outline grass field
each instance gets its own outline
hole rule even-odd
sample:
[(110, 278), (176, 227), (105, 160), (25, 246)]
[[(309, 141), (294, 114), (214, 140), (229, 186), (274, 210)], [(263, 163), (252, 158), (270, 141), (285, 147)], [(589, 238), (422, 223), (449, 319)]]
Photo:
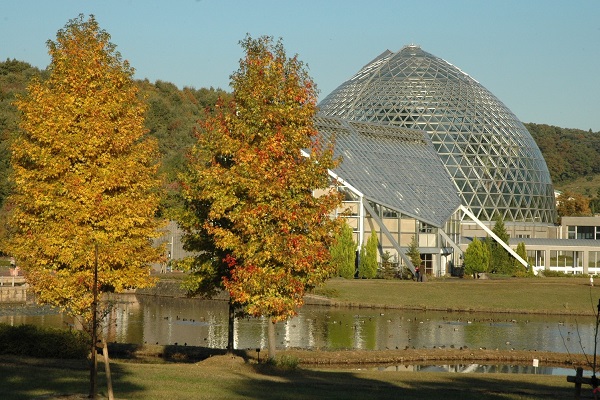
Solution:
[[(476, 374), (396, 372), (392, 371), (340, 370), (310, 370), (278, 371), (254, 364), (245, 363), (241, 358), (226, 356), (217, 356), (195, 364), (138, 364), (122, 362), (111, 362), (114, 392), (117, 399), (182, 399), (240, 400), (245, 399), (277, 400), (326, 399), (332, 400), (373, 399), (441, 399), (452, 400), (489, 399), (559, 399), (572, 398), (574, 393), (573, 385), (567, 383), (565, 377), (544, 375)], [(1, 398), (5, 400), (30, 399), (67, 399), (84, 398), (89, 391), (87, 371), (83, 369), (84, 365), (66, 367), (34, 365), (26, 363), (11, 364), (0, 360)], [(104, 374), (100, 372), (99, 387), (100, 398), (107, 398)]]
[(323, 295), (340, 304), (362, 306), (369, 304), (387, 307), (448, 310), (554, 314), (568, 314), (595, 315), (600, 297), (600, 280), (596, 279), (598, 286), (590, 286), (589, 278), (514, 278), (477, 280), (453, 278), (437, 279), (421, 282), (394, 280), (357, 280), (331, 279), (322, 287), (316, 289), (315, 294)]

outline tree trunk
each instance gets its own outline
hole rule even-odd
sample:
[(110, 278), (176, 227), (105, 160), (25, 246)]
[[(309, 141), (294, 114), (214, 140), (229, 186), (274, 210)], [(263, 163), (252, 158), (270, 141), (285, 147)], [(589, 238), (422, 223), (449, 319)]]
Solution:
[(233, 353), (234, 347), (234, 334), (235, 312), (235, 308), (232, 301), (230, 299), (228, 302), (228, 329), (227, 352), (229, 353)]
[(98, 283), (98, 246), (96, 243), (94, 248), (95, 254), (94, 273), (93, 284), (93, 302), (92, 306), (93, 308), (91, 340), (91, 349), (90, 382), (90, 392), (88, 397), (92, 399), (97, 399), (97, 332), (98, 288), (97, 281)]
[(274, 360), (276, 353), (276, 343), (275, 326), (276, 322), (272, 320), (269, 320), (268, 325), (268, 356), (270, 360)]

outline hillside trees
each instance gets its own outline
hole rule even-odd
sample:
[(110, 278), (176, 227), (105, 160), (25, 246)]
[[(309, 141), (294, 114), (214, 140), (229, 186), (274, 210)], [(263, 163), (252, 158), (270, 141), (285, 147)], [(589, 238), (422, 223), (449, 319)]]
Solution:
[(180, 189), (177, 176), (185, 169), (185, 155), (195, 142), (194, 127), (198, 121), (213, 111), (219, 97), (227, 100), (230, 96), (224, 90), (209, 88), (196, 89), (185, 87), (181, 90), (171, 83), (158, 80), (153, 84), (146, 80), (136, 82), (140, 90), (140, 95), (148, 105), (145, 121), (145, 126), (149, 131), (149, 135), (157, 139), (161, 161), (159, 172), (163, 177), (164, 196), (161, 202), (161, 214), (171, 218), (175, 218), (176, 209), (181, 208), (181, 198), (179, 194)]
[[(327, 170), (336, 166), (332, 149), (320, 142), (312, 121), (316, 110), (316, 89), (303, 64), (297, 57), (287, 58), (282, 42), (268, 37), (254, 38), (248, 37), (240, 43), (246, 52), (238, 70), (232, 74), (233, 102), (219, 105), (215, 113), (200, 124), (197, 141), (190, 156), (191, 175), (182, 179), (183, 192), (190, 222), (185, 224), (188, 234), (201, 234), (225, 255), (220, 261), (227, 263), (228, 270), (220, 276), (230, 296), (250, 315), (267, 317), (271, 321), (269, 325), (269, 357), (275, 356), (274, 323), (294, 315), (297, 308), (302, 305), (304, 293), (332, 274), (333, 270), (328, 249), (339, 226), (339, 220), (329, 218), (330, 214), (340, 203), (339, 193), (328, 190), (330, 183)], [(312, 196), (315, 189), (325, 189), (323, 196)], [(304, 148), (311, 157), (300, 155)]]
[[(144, 80), (136, 80), (135, 83), (138, 88), (138, 97), (148, 104), (144, 124), (150, 135), (158, 140), (160, 159), (159, 173), (163, 178), (162, 186), (164, 190), (159, 213), (168, 217), (173, 218), (172, 211), (181, 207), (181, 200), (179, 193), (178, 174), (183, 171), (186, 153), (195, 142), (193, 128), (199, 119), (203, 119), (207, 113), (212, 113), (219, 96), (227, 102), (231, 95), (223, 90), (212, 88), (203, 88), (197, 89), (189, 87), (179, 89), (171, 83), (158, 80), (154, 83)], [(9, 179), (9, 139), (18, 129), (19, 114), (14, 102), (17, 96), (25, 94), (27, 85), (31, 78), (35, 76), (42, 78), (48, 75), (48, 71), (35, 68), (25, 62), (16, 60), (0, 61), (0, 206), (11, 191)]]
[(13, 135), (17, 132), (18, 128), (19, 118), (18, 111), (14, 103), (17, 94), (22, 94), (29, 80), (34, 76), (41, 76), (41, 72), (27, 63), (13, 59), (0, 62), (0, 208), (11, 191), (11, 186), (8, 177), (10, 173), (10, 141)]
[(526, 127), (536, 142), (543, 155), (550, 173), (553, 183), (559, 185), (565, 182), (571, 181), (579, 177), (595, 174), (600, 174), (600, 164), (598, 160), (600, 156), (600, 134), (576, 129), (563, 128), (542, 124), (527, 123)]
[(101, 29), (92, 15), (87, 21), (81, 14), (58, 32), (56, 41), (47, 41), (51, 62), (48, 79), (42, 80), (34, 78), (16, 104), (21, 114), (20, 130), (11, 145), (14, 189), (9, 198), (9, 241), (3, 242), (5, 251), (15, 256), (24, 271), (38, 302), (58, 307), (71, 315), (81, 317), (84, 327), (94, 331), (96, 314), (95, 292), (110, 292), (151, 285), (153, 281), (149, 274), (150, 263), (158, 262), (162, 252), (152, 246), (150, 238), (156, 237), (160, 222), (154, 216), (160, 200), (156, 141), (147, 137), (144, 122), (145, 105), (137, 96), (137, 90), (132, 80), (133, 70), (127, 62), (122, 60), (107, 32)]

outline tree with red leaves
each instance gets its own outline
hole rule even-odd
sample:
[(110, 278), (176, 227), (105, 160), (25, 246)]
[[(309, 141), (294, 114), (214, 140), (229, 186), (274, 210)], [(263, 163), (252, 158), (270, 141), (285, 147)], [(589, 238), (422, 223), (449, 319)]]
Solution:
[(237, 304), (249, 315), (269, 318), (269, 357), (275, 357), (274, 323), (294, 315), (303, 302), (305, 292), (321, 283), (335, 271), (328, 249), (340, 225), (339, 220), (331, 218), (332, 211), (340, 204), (339, 194), (332, 187), (328, 173), (336, 164), (331, 146), (323, 145), (313, 124), (317, 100), (317, 91), (302, 62), (297, 57), (287, 58), (281, 39), (275, 43), (271, 37), (247, 38), (240, 42), (247, 55), (240, 61), (240, 68), (231, 77), (234, 99), (230, 105), (220, 104), (216, 113), (203, 122), (198, 133), (198, 141), (190, 155), (189, 171), (181, 178), (186, 207), (179, 223), (188, 234), (188, 250), (199, 250), (193, 243), (203, 243), (202, 251), (191, 265), (191, 278), (203, 282), (220, 282)]

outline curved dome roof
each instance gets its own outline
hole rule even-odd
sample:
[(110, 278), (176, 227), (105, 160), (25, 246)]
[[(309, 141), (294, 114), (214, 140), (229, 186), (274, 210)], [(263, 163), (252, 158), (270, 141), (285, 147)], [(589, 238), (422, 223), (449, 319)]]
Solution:
[(319, 103), (320, 114), (352, 120), (388, 124), (426, 131), (454, 184), (463, 204), (482, 220), (493, 220), (497, 211), (505, 220), (553, 223), (556, 218), (554, 193), (549, 173), (541, 152), (525, 127), (505, 105), (474, 79), (449, 63), (424, 51), (419, 46), (409, 45), (394, 53), (386, 51), (364, 67), (355, 75), (341, 85)]

